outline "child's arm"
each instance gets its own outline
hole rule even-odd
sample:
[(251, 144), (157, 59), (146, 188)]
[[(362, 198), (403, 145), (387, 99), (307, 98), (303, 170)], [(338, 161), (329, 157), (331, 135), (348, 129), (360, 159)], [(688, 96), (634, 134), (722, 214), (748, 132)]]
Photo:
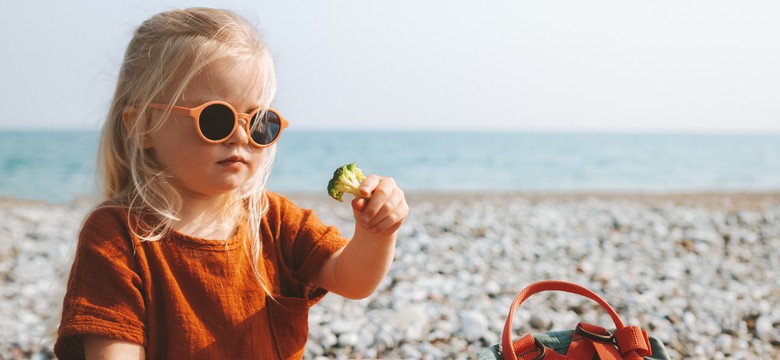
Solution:
[(83, 340), (85, 359), (89, 360), (96, 359), (126, 359), (141, 360), (145, 359), (145, 353), (143, 345), (112, 339), (98, 336), (86, 335)]
[(360, 193), (370, 198), (355, 198), (352, 202), (353, 211), (355, 218), (355, 232), (351, 241), (327, 260), (314, 280), (315, 283), (324, 288), (347, 298), (356, 299), (364, 298), (373, 293), (389, 270), (393, 258), (397, 231), (410, 212), (403, 192), (392, 178), (369, 175), (360, 186)]

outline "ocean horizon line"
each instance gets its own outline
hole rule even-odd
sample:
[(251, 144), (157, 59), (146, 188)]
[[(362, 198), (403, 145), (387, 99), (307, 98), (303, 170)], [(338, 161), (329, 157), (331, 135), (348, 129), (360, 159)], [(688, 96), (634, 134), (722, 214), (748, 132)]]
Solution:
[[(536, 134), (577, 135), (646, 135), (650, 136), (657, 135), (672, 136), (677, 135), (688, 136), (707, 135), (720, 136), (780, 136), (780, 129), (619, 129), (600, 129), (578, 128), (563, 129), (543, 128), (462, 128), (437, 129), (433, 128), (408, 129), (392, 128), (349, 128), (343, 129), (321, 128), (301, 128), (289, 127), (286, 132), (309, 133), (398, 133), (421, 134), (465, 134), (469, 133), (484, 134), (513, 134), (532, 135)], [(23, 134), (38, 133), (100, 133), (100, 128), (75, 127), (69, 128), (38, 128), (34, 127), (26, 128), (0, 128), (0, 133), (10, 134), (17, 133)]]
[[(715, 190), (780, 189), (780, 135), (690, 134), (630, 134), (466, 132), (392, 132), (352, 131), (290, 131), (277, 145), (277, 157), (269, 179), (269, 189), (280, 192), (318, 191), (323, 189), (337, 167), (355, 161), (363, 171), (393, 177), (405, 191), (510, 191), (592, 191), (651, 192)], [(76, 196), (96, 192), (99, 183), (95, 176), (99, 137), (97, 131), (58, 132), (28, 131), (11, 133), (0, 131), (0, 196), (69, 200)]]
[[(663, 189), (547, 189), (457, 189), (417, 189), (403, 190), (409, 199), (459, 200), (492, 199), (503, 197), (538, 199), (575, 199), (602, 198), (614, 200), (626, 199), (679, 198), (701, 197), (706, 198), (724, 198), (743, 197), (755, 199), (764, 198), (780, 202), (780, 187), (773, 188), (697, 188)], [(65, 205), (101, 201), (97, 192), (92, 194), (78, 194), (69, 199), (61, 199), (55, 200), (32, 197), (0, 194), (0, 205), (11, 203), (28, 203), (35, 204), (40, 203)], [(312, 200), (320, 199), (333, 201), (325, 190), (300, 190), (267, 188), (267, 191), (279, 194), (285, 197)]]

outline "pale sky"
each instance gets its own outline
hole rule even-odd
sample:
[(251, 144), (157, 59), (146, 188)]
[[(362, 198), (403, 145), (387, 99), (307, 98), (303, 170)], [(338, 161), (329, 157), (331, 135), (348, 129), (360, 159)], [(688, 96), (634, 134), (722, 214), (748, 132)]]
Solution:
[(197, 5), (230, 8), (259, 25), (274, 56), (280, 86), (275, 107), (291, 121), (291, 129), (334, 129), (588, 131), (780, 132), (780, 2), (699, 0), (683, 1), (467, 1), (463, 0), (305, 1), (170, 1), (86, 0), (77, 2), (28, 0), (7, 2), (3, 7), (0, 90), (4, 106), (0, 107), (0, 129), (98, 129), (105, 115), (125, 47), (135, 27), (154, 13), (176, 7)]

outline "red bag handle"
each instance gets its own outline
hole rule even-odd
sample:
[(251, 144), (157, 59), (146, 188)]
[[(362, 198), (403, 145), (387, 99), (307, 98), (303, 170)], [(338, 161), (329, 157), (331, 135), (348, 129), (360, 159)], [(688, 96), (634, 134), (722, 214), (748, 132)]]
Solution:
[(518, 360), (512, 342), (512, 322), (515, 311), (521, 304), (531, 296), (537, 293), (545, 291), (560, 291), (572, 293), (583, 296), (595, 301), (604, 308), (612, 319), (617, 330), (624, 328), (624, 324), (614, 309), (603, 299), (598, 295), (588, 289), (576, 284), (564, 281), (554, 280), (544, 280), (532, 284), (528, 286), (520, 292), (512, 303), (505, 325), (502, 336), (502, 343), (503, 355), (505, 359)]

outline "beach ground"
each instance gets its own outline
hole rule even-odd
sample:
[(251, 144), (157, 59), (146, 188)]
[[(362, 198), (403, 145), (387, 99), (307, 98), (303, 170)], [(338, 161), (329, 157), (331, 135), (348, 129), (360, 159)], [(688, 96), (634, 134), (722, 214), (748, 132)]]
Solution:
[[(776, 358), (780, 357), (780, 229), (780, 192), (622, 193), (411, 193), (407, 194), (412, 214), (399, 232), (396, 256), (391, 272), (374, 295), (364, 300), (348, 301), (331, 294), (311, 310), (307, 358), (472, 358), (499, 340), (509, 305), (517, 292), (530, 283), (545, 279), (561, 279), (576, 282), (597, 292), (615, 307), (625, 322), (641, 326), (665, 343), (673, 358), (713, 359), (724, 358)], [(51, 339), (45, 334), (56, 327), (63, 291), (81, 221), (93, 203), (85, 200), (63, 205), (13, 199), (0, 200), (0, 359), (43, 358), (51, 356)], [(558, 294), (534, 297), (515, 314), (515, 336), (544, 330), (572, 328), (580, 319), (608, 326), (609, 321), (597, 307), (578, 297)], [(340, 228), (348, 236), (351, 232), (349, 204), (336, 202), (322, 194), (293, 194), (288, 196), (304, 207), (314, 208), (323, 220)]]

